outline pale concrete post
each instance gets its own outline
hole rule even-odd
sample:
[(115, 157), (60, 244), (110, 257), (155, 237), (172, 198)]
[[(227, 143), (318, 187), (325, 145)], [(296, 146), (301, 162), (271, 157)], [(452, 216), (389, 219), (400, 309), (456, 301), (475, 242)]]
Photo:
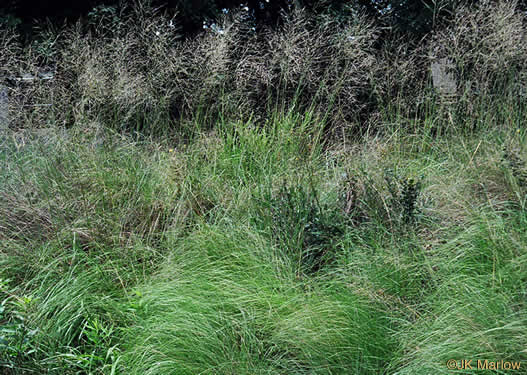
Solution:
[(447, 58), (441, 58), (439, 59), (434, 59), (431, 64), (431, 68), (433, 84), (434, 88), (438, 91), (442, 98), (451, 98), (456, 96), (457, 92), (457, 85), (456, 80), (452, 72), (454, 65), (451, 59)]

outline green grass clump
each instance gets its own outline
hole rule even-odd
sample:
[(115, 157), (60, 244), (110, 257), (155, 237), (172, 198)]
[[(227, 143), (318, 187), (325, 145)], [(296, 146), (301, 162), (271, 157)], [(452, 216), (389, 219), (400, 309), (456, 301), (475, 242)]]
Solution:
[(385, 334), (390, 324), (376, 305), (355, 294), (342, 283), (323, 283), (297, 280), (290, 266), (283, 259), (271, 243), (247, 228), (213, 226), (201, 228), (175, 250), (170, 260), (152, 282), (138, 289), (138, 321), (129, 331), (127, 350), (131, 373), (163, 374), (226, 373), (248, 374), (259, 373), (292, 373), (379, 372), (391, 341)]

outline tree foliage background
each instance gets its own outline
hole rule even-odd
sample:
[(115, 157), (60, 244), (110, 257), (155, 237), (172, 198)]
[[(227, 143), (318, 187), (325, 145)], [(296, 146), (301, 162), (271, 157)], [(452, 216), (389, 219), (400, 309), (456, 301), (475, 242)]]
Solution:
[[(305, 8), (313, 13), (326, 14), (344, 18), (358, 12), (367, 14), (380, 26), (419, 37), (449, 19), (461, 3), (477, 4), (488, 0), (358, 0), (353, 1), (337, 0), (249, 0), (243, 1), (235, 0), (148, 0), (151, 4), (160, 9), (178, 13), (177, 21), (183, 35), (191, 35), (201, 31), (204, 22), (210, 22), (226, 11), (242, 7), (247, 7), (257, 26), (275, 26), (281, 22), (282, 14), (296, 7)], [(0, 22), (18, 26), (24, 34), (29, 35), (36, 24), (48, 19), (55, 23), (74, 22), (83, 17), (96, 7), (121, 7), (135, 1), (113, 0), (89, 0), (72, 3), (64, 0), (4, 0), (0, 6)], [(519, 1), (518, 6), (526, 10), (526, 1)]]

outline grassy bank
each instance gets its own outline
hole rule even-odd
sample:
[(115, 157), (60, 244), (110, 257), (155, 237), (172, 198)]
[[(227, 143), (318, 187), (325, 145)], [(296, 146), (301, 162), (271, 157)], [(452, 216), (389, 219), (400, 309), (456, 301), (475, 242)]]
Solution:
[(97, 145), (92, 134), (73, 128), (66, 137), (27, 140), (23, 146), (6, 137), (2, 149), (1, 203), (2, 365), (7, 373), (272, 374), (398, 373), (402, 374), (451, 373), (446, 366), (447, 359), (525, 360), (526, 314), (526, 226), (524, 166), (525, 134), (514, 127), (493, 127), (465, 136), (433, 138), (425, 134), (406, 134), (399, 130), (353, 143), (323, 148), (316, 140), (316, 124), (308, 115), (277, 118), (270, 128), (260, 128), (248, 123), (219, 123), (214, 132), (203, 133), (186, 145), (134, 140), (107, 132), (104, 144)]
[[(167, 19), (141, 7), (118, 21), (120, 28), (105, 27), (101, 18), (99, 30), (75, 28), (60, 32), (49, 49), (16, 46), (16, 36), (0, 32), (1, 62), (4, 70), (55, 64), (55, 79), (10, 87), (10, 128), (0, 133), (0, 374), (461, 374), (447, 366), (472, 361), (463, 374), (511, 374), (502, 362), (527, 369), (527, 151), (523, 78), (527, 53), (518, 41), (524, 30), (523, 19), (507, 1), (460, 11), (451, 24), (424, 39), (421, 45), (386, 43), (376, 48), (380, 31), (358, 15), (347, 22), (295, 12), (278, 28), (257, 36), (238, 15), (221, 22), (221, 33), (210, 30), (183, 42), (169, 31), (152, 32)], [(447, 99), (430, 86), (428, 51), (451, 56), (458, 81), (457, 94)], [(479, 359), (487, 368), (477, 368)]]

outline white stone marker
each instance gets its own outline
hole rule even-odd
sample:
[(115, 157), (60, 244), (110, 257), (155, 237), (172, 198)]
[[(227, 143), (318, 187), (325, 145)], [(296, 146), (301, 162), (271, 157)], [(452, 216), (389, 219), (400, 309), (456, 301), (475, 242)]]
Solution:
[(431, 66), (433, 85), (439, 92), (443, 97), (451, 97), (456, 95), (457, 91), (457, 86), (455, 78), (451, 70), (454, 68), (453, 62), (447, 58), (441, 58), (432, 62)]

